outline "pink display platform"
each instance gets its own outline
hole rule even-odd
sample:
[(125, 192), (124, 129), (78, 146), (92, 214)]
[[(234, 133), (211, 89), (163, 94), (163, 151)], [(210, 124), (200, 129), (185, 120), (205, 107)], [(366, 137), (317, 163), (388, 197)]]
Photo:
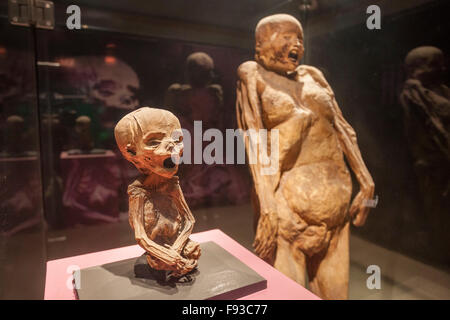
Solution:
[[(222, 247), (251, 268), (267, 280), (267, 288), (258, 292), (239, 298), (245, 300), (318, 300), (319, 298), (262, 260), (218, 229), (208, 231), (194, 234), (191, 235), (191, 239), (201, 243), (209, 241), (213, 241)], [(124, 247), (50, 261), (47, 262), (47, 273), (45, 291), (45, 300), (68, 300), (75, 299), (72, 284), (72, 271), (78, 268), (81, 269), (140, 256), (145, 251), (137, 245)]]

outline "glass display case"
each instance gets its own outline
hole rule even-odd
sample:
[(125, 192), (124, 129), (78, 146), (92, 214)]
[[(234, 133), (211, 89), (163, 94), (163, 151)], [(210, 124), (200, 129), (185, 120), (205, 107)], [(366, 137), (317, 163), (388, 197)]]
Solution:
[[(238, 144), (228, 147), (228, 131), (240, 127), (236, 111), (239, 66), (246, 61), (255, 60), (255, 27), (262, 17), (285, 12), (302, 23), (304, 54), (300, 64), (316, 67), (326, 79), (345, 119), (354, 129), (362, 158), (374, 181), (375, 191), (372, 199), (366, 199), (370, 212), (363, 226), (350, 228), (349, 299), (450, 299), (450, 201), (450, 114), (448, 18), (449, 2), (441, 0), (390, 1), (320, 0), (244, 0), (234, 3), (222, 0), (118, 1), (26, 1), (4, 0), (0, 7), (0, 299), (44, 299), (47, 261), (132, 245), (136, 242), (129, 225), (127, 188), (139, 175), (138, 170), (121, 156), (114, 137), (114, 127), (123, 116), (143, 106), (167, 109), (175, 115), (191, 138), (185, 145), (184, 163), (179, 168), (180, 186), (196, 220), (193, 233), (218, 228), (251, 252), (258, 223), (256, 194), (250, 168), (240, 157)], [(213, 162), (195, 158), (196, 148), (206, 151), (213, 140), (206, 132), (216, 132), (223, 137), (223, 147), (212, 153)], [(353, 197), (358, 193), (358, 175), (352, 173)]]

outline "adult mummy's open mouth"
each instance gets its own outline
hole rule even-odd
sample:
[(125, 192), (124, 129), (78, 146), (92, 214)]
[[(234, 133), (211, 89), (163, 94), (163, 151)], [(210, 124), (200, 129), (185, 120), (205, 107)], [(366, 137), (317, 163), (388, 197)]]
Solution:
[(288, 59), (292, 61), (293, 62), (297, 62), (298, 60), (298, 51), (297, 49), (294, 49), (290, 50), (290, 51), (288, 55)]

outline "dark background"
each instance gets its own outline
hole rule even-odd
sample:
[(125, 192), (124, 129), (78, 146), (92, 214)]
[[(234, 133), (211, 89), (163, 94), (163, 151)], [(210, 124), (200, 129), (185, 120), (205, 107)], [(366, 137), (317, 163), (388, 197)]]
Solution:
[[(24, 116), (26, 125), (31, 134), (30, 148), (38, 153), (38, 160), (30, 168), (46, 185), (57, 169), (53, 157), (59, 154), (54, 150), (60, 136), (42, 131), (41, 114), (56, 112), (61, 103), (47, 98), (49, 92), (76, 93), (78, 88), (70, 87), (61, 72), (48, 67), (35, 68), (35, 60), (50, 61), (61, 57), (102, 56), (107, 53), (106, 45), (115, 43), (113, 54), (133, 68), (140, 79), (139, 99), (142, 105), (162, 106), (166, 89), (172, 84), (184, 82), (184, 61), (191, 52), (202, 51), (211, 55), (215, 63), (215, 83), (222, 85), (224, 92), (224, 108), (218, 112), (229, 128), (235, 128), (235, 94), (236, 68), (243, 62), (253, 58), (254, 28), (259, 18), (276, 13), (288, 13), (297, 17), (304, 26), (306, 55), (303, 62), (321, 69), (331, 85), (345, 117), (356, 130), (362, 155), (375, 181), (379, 202), (377, 208), (373, 209), (364, 227), (353, 228), (353, 232), (377, 244), (447, 270), (450, 266), (450, 251), (437, 250), (430, 240), (430, 229), (412, 166), (412, 161), (403, 132), (403, 114), (398, 99), (405, 78), (403, 60), (409, 51), (417, 46), (433, 45), (443, 50), (448, 63), (449, 1), (405, 0), (394, 1), (318, 0), (319, 7), (309, 13), (298, 9), (302, 1), (250, 0), (235, 2), (217, 0), (185, 1), (92, 1), (56, 1), (56, 30), (38, 30), (10, 25), (7, 19), (7, 0), (0, 3), (0, 46), (7, 49), (9, 56), (2, 56), (1, 73), (12, 78), (20, 89), (18, 94), (3, 101), (0, 108), (1, 130), (7, 116), (18, 112)], [(45, 279), (45, 265), (49, 244), (46, 238), (55, 241), (51, 219), (61, 214), (56, 191), (44, 197), (42, 188), (35, 188), (37, 199), (34, 211), (26, 214), (39, 217), (38, 222), (10, 236), (1, 235), (0, 260), (0, 298), (42, 298)], [(78, 4), (82, 11), (82, 22), (89, 28), (78, 31), (68, 31), (65, 26), (65, 8), (70, 4)], [(379, 4), (382, 15), (382, 30), (367, 30), (365, 9), (371, 4)], [(90, 250), (100, 250), (133, 243), (128, 234), (92, 243)], [(8, 225), (19, 219), (0, 211), (2, 225)], [(20, 66), (21, 80), (14, 77), (19, 72), (9, 68), (12, 58), (19, 61), (14, 63)], [(442, 208), (443, 223), (449, 223), (449, 208)], [(78, 249), (66, 249), (65, 254), (86, 253)], [(12, 185), (2, 178), (2, 192)], [(36, 91), (41, 95), (38, 107)], [(51, 259), (60, 257), (51, 253)]]

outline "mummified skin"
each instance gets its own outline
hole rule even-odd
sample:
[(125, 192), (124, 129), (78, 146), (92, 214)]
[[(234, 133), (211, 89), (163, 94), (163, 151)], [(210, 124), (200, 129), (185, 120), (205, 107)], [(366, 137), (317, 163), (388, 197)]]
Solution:
[(136, 241), (147, 253), (147, 261), (153, 269), (171, 271), (170, 277), (180, 277), (194, 269), (197, 265), (200, 254), (199, 244), (189, 239), (195, 220), (184, 198), (176, 173), (178, 169), (178, 163), (173, 161), (181, 157), (183, 150), (182, 133), (179, 121), (172, 113), (166, 110), (144, 107), (128, 114), (117, 123), (115, 130), (115, 135), (117, 144), (124, 157), (135, 165), (143, 175), (130, 185), (128, 189), (129, 199), (129, 216), (130, 224), (134, 231)]
[[(281, 14), (263, 18), (256, 27), (256, 60), (243, 63), (238, 69), (237, 106), (238, 125), (242, 130), (279, 129), (279, 169), (275, 175), (262, 175), (260, 162), (250, 165), (258, 201), (256, 213), (259, 217), (254, 243), (255, 253), (304, 286), (306, 270), (309, 276), (310, 286), (313, 292), (326, 299), (347, 299), (349, 259), (349, 221), (353, 220), (354, 226), (364, 225), (369, 209), (364, 204), (364, 200), (373, 199), (374, 183), (363, 161), (357, 144), (355, 132), (343, 117), (334, 97), (332, 90), (320, 71), (310, 66), (298, 66), (303, 53), (303, 33), (300, 23), (292, 16)], [(360, 190), (349, 208), (352, 187), (350, 174), (344, 161), (345, 155), (360, 184)], [(246, 140), (247, 152), (250, 147), (250, 140)]]

